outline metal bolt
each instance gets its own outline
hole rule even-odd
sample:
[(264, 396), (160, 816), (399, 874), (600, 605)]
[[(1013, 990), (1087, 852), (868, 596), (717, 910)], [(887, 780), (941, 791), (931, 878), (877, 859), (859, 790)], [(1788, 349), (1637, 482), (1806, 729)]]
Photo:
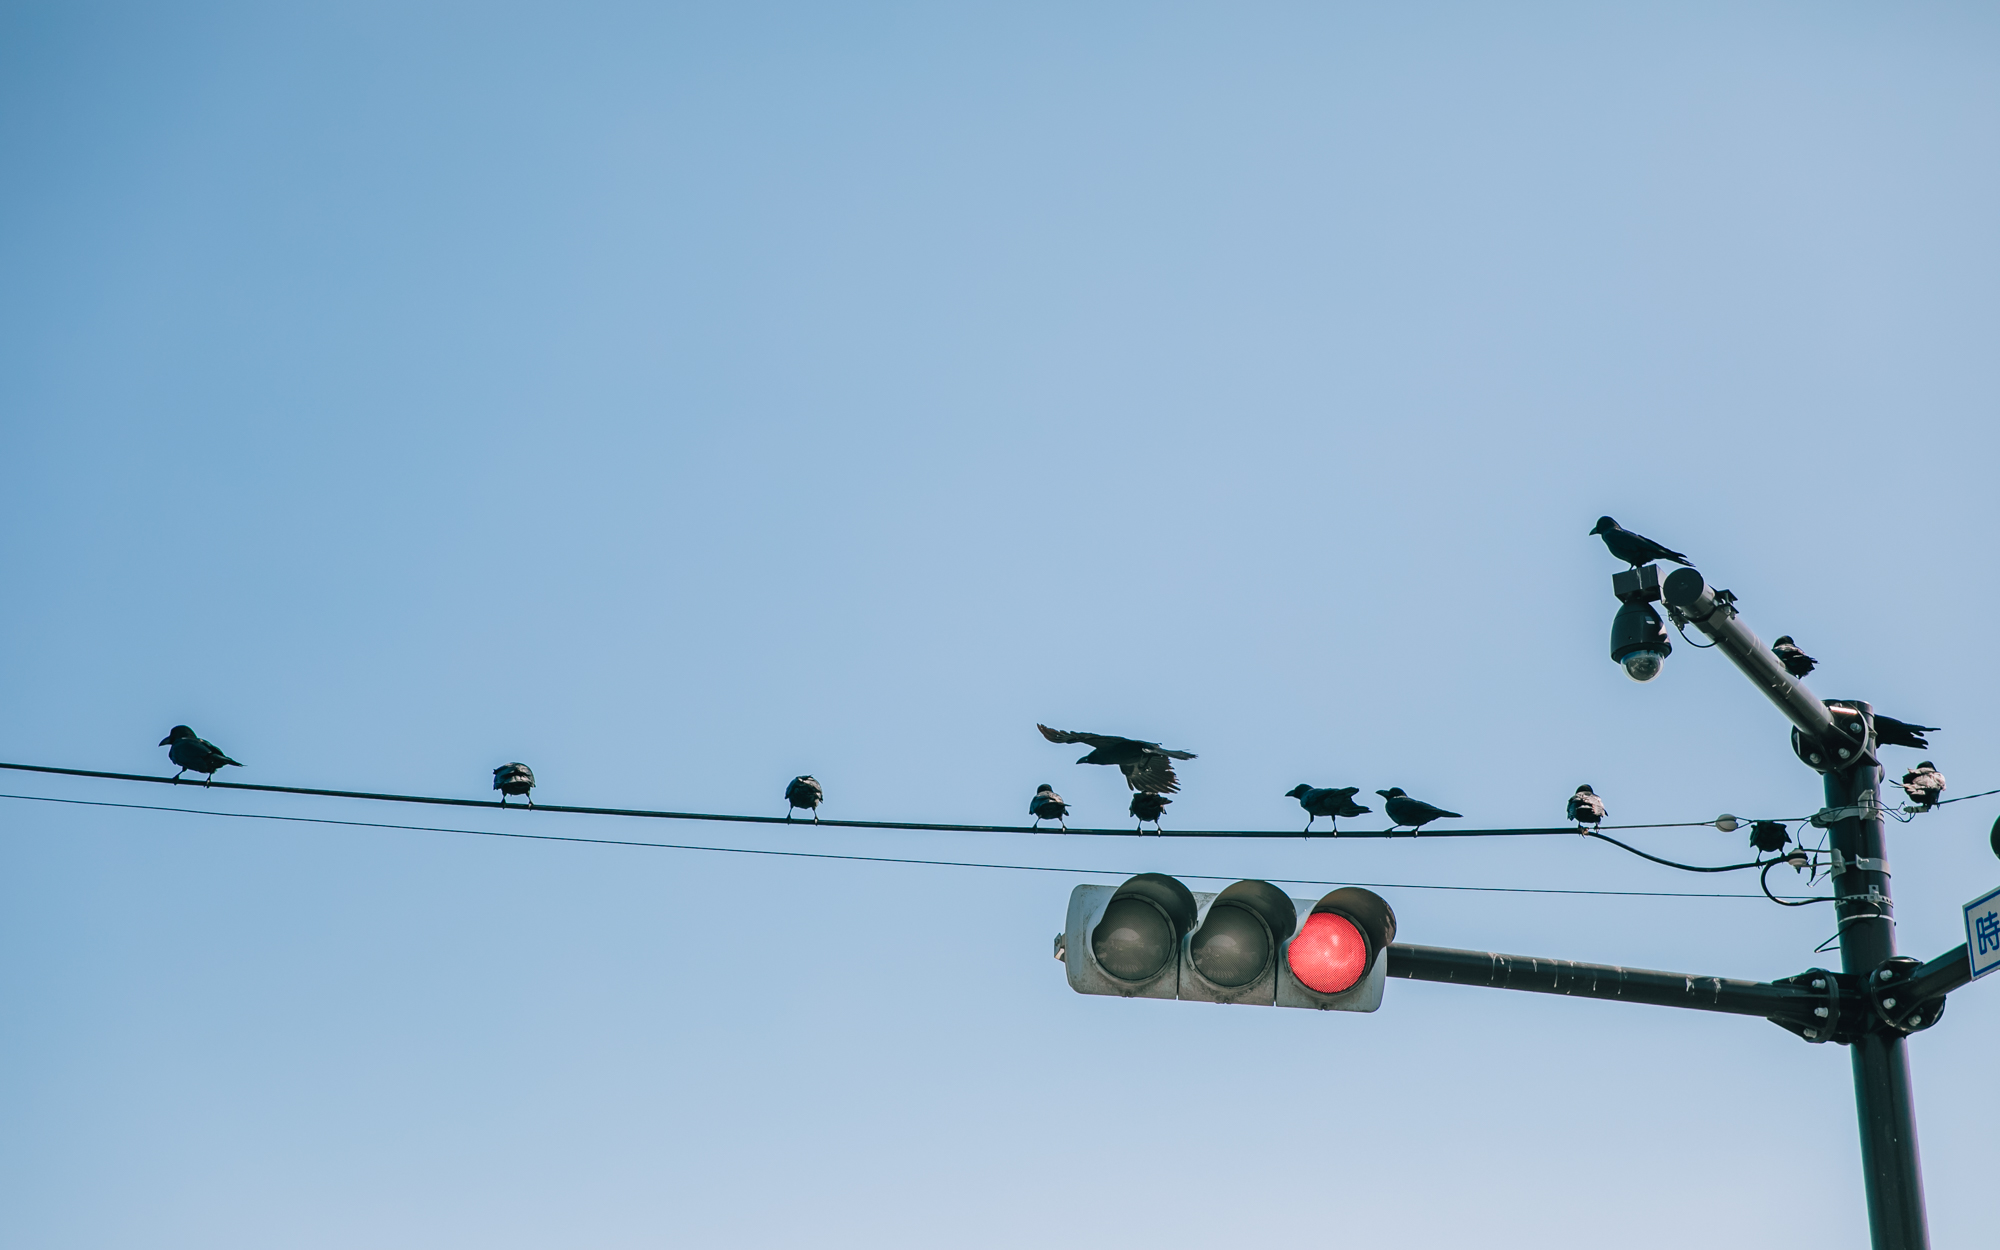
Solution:
[(1803, 1031), (1803, 1035), (1809, 1039), (1815, 1039), (1819, 1036), (1818, 1031), (1809, 1029)]
[(1829, 1010), (1825, 1007), (1819, 1007), (1814, 1009), (1814, 1014), (1819, 1017), (1824, 1018), (1829, 1017)]
[(1893, 1009), (1896, 1005), (1896, 999), (1892, 998), (1884, 999), (1884, 1009)]
[(1810, 988), (1817, 990), (1822, 990), (1826, 988), (1826, 981), (1823, 979), (1816, 979), (1810, 982)]
[(1839, 758), (1846, 759), (1851, 756), (1851, 751), (1848, 749), (1843, 747), (1838, 752)]
[(1883, 981), (1886, 982), (1894, 979), (1894, 970), (1885, 968), (1878, 972), (1878, 978)]
[(1815, 753), (1809, 757), (1811, 763), (1816, 765), (1822, 762), (1822, 755)]

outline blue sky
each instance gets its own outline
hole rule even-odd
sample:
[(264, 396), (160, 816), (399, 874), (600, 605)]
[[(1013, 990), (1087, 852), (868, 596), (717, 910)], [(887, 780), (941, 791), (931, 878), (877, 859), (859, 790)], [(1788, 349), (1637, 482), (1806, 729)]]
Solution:
[[(774, 814), (794, 773), (822, 779), (830, 817), (1013, 823), (1047, 780), (1094, 826), (1122, 816), (1123, 784), (1035, 735), (1035, 722), (1161, 739), (1194, 751), (1169, 827), (1286, 827), (1295, 783), (1402, 786), (1485, 825), (1547, 825), (1586, 779), (1623, 822), (1810, 813), (1821, 799), (1775, 714), (1720, 658), (1683, 648), (1643, 687), (1606, 658), (1614, 562), (1586, 532), (1602, 512), (1691, 554), (1766, 639), (1788, 632), (1823, 662), (1813, 688), (1943, 728), (1932, 754), (1958, 794), (2000, 786), (1984, 644), (1994, 613), (2000, 30), (1981, 6), (801, 6), (14, 6), (0, 9), (1, 760), (129, 771), (164, 768), (158, 737), (185, 721), (245, 762), (240, 780), (480, 796), (496, 763), (528, 760), (547, 801)], [(1035, 1240), (1195, 1247), (1237, 1236), (1432, 1245), (1866, 1243), (1847, 1056), (1751, 1020), (1398, 982), (1372, 1017), (1077, 997), (1048, 951), (1084, 869), (1602, 890), (1728, 890), (1576, 840), (1248, 844), (620, 824), (542, 814), (474, 816), (10, 775), (9, 794), (1077, 869), (1007, 872), (590, 847), (0, 800), (0, 1233), (34, 1247), (1016, 1246)], [(1830, 916), (1743, 901), (1449, 892), (1386, 888), (1406, 940), (1766, 979), (1825, 962)], [(1997, 1000), (1982, 982), (1911, 1048), (1935, 1241), (1970, 1245), (1986, 1221)], [(1988, 798), (1893, 831), (1902, 948), (1925, 958), (1960, 942), (1958, 905), (1998, 884)], [(1727, 863), (1742, 837), (1695, 828), (1649, 836), (1656, 852)]]

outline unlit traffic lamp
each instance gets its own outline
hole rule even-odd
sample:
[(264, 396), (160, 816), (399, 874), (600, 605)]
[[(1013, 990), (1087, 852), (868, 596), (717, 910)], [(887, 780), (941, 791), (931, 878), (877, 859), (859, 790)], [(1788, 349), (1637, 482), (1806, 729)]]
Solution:
[(1379, 1006), (1387, 971), (1386, 952), (1395, 935), (1394, 912), (1380, 896), (1359, 887), (1340, 888), (1317, 900), (1293, 899), (1268, 882), (1245, 879), (1215, 893), (1197, 893), (1172, 877), (1152, 873), (1135, 876), (1118, 886), (1082, 885), (1072, 892), (1065, 931), (1056, 940), (1056, 957), (1065, 961), (1069, 985), (1079, 993), (1371, 1012)]

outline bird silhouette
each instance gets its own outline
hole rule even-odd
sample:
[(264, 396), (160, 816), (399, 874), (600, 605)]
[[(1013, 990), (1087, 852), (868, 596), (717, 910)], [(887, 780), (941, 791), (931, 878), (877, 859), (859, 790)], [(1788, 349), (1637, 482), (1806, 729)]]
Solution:
[(532, 769), (517, 760), (493, 769), (493, 788), (501, 792), (501, 805), (506, 805), (507, 796), (527, 796), (528, 806), (534, 806), (530, 792), (536, 784)]
[(1155, 794), (1178, 793), (1179, 783), (1170, 761), (1196, 759), (1192, 752), (1164, 748), (1159, 743), (1136, 740), (1116, 736), (1055, 730), (1038, 723), (1037, 728), (1048, 741), (1059, 744), (1086, 743), (1095, 749), (1075, 762), (1082, 764), (1115, 765), (1122, 771), (1131, 790)]
[(1781, 662), (1789, 674), (1796, 678), (1803, 678), (1814, 670), (1817, 664), (1816, 660), (1802, 651), (1794, 642), (1791, 636), (1779, 636), (1772, 645), (1771, 650)]
[(1305, 832), (1310, 832), (1314, 820), (1322, 815), (1333, 821), (1337, 832), (1337, 817), (1344, 816), (1352, 817), (1371, 812), (1372, 808), (1356, 804), (1353, 799), (1359, 787), (1317, 788), (1302, 783), (1286, 793), (1286, 797), (1296, 798), (1309, 817)]
[(1138, 819), (1143, 833), (1143, 823), (1150, 821), (1156, 825), (1156, 832), (1160, 832), (1160, 822), (1165, 807), (1173, 801), (1160, 793), (1142, 790), (1133, 794), (1128, 809), (1131, 815)]
[(1589, 784), (1581, 784), (1567, 802), (1567, 817), (1579, 825), (1598, 826), (1608, 814), (1604, 803)]
[(1422, 825), (1440, 818), (1449, 817), (1458, 818), (1461, 814), (1442, 809), (1409, 796), (1399, 786), (1377, 791), (1385, 800), (1385, 812), (1393, 822), (1392, 828), (1406, 825), (1419, 832)]
[(1927, 759), (1904, 774), (1901, 785), (1919, 811), (1929, 811), (1937, 805), (1945, 789), (1945, 779)]
[(169, 747), (169, 760), (180, 768), (172, 780), (178, 781), (181, 775), (190, 770), (207, 775), (206, 786), (212, 782), (214, 773), (222, 766), (243, 766), (208, 741), (199, 737), (187, 725), (176, 725), (158, 745)]
[(1061, 796), (1055, 792), (1051, 784), (1043, 783), (1037, 790), (1029, 805), (1029, 812), (1035, 818), (1035, 828), (1045, 819), (1056, 819), (1065, 832), (1068, 806)]
[(802, 775), (793, 779), (787, 786), (784, 796), (788, 803), (787, 822), (791, 822), (793, 809), (804, 809), (812, 812), (814, 823), (819, 824), (817, 809), (823, 800), (823, 787), (811, 775)]
[(1656, 560), (1666, 560), (1693, 568), (1687, 557), (1643, 536), (1623, 528), (1610, 516), (1601, 516), (1589, 534), (1601, 537), (1612, 554), (1635, 568)]
[(1924, 735), (1939, 731), (1939, 727), (1928, 727), (1904, 722), (1877, 712), (1873, 718), (1876, 730), (1876, 737), (1879, 744), (1909, 747), (1915, 749), (1928, 749), (1929, 744)]
[(1781, 850), (1790, 840), (1789, 834), (1785, 826), (1780, 822), (1760, 819), (1752, 824), (1749, 840), (1753, 848), (1760, 852), (1773, 852)]

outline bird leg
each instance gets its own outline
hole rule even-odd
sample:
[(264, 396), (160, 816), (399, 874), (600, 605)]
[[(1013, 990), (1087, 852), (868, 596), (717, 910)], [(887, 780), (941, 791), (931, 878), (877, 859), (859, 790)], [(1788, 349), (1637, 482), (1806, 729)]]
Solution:
[(787, 814), (785, 819), (786, 823), (792, 823), (792, 813), (794, 809), (788, 806)]
[(186, 771), (185, 767), (184, 767), (171, 779), (173, 783), (178, 784), (180, 778)]

